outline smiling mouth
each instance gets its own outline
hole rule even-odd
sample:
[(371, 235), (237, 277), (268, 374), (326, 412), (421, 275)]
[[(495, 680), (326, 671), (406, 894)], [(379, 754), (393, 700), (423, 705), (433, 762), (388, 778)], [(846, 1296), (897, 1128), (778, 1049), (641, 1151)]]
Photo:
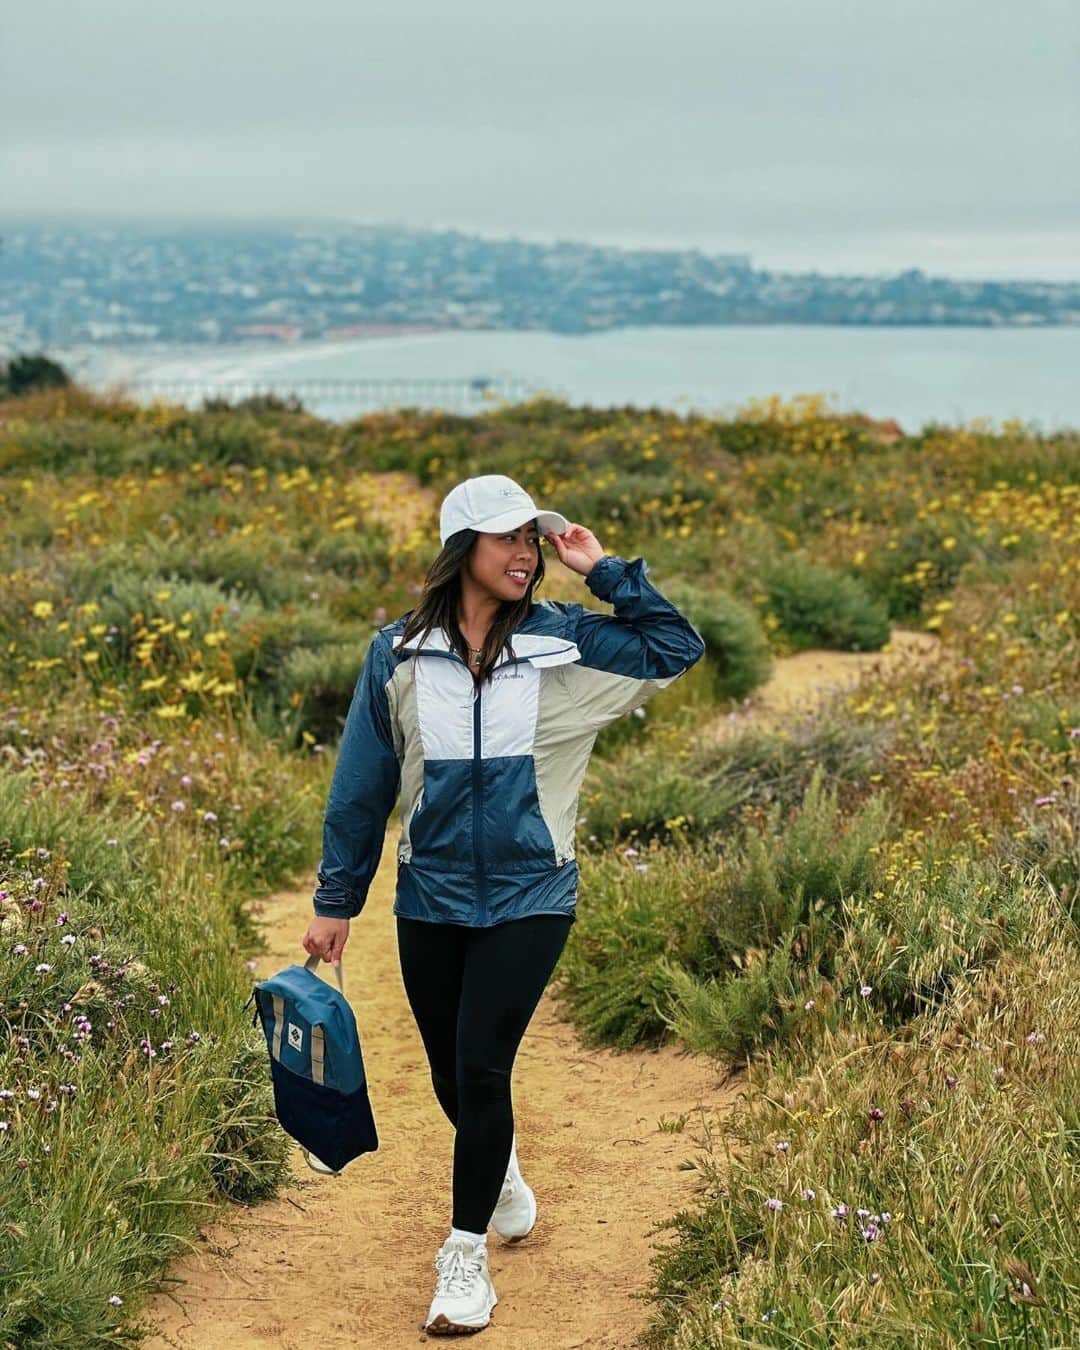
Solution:
[(520, 583), (527, 583), (530, 575), (523, 569), (516, 569), (514, 570), (508, 570), (505, 574)]

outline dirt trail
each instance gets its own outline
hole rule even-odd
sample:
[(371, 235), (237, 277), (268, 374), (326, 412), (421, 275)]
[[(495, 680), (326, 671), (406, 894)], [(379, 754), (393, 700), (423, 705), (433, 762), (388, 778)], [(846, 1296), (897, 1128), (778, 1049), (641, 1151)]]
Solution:
[[(352, 1162), (340, 1177), (322, 1178), (307, 1169), (295, 1148), (292, 1155), (293, 1184), (272, 1201), (251, 1208), (233, 1207), (202, 1231), (194, 1252), (174, 1261), (169, 1277), (184, 1282), (147, 1303), (143, 1321), (154, 1329), (147, 1350), (182, 1347), (198, 1350), (307, 1350), (311, 1346), (387, 1349), (450, 1339), (426, 1336), (422, 1328), (434, 1286), (433, 1256), (449, 1225), (452, 1129), (435, 1102), (422, 1045), (401, 986), (393, 916), (395, 821), (363, 915), (355, 924), (345, 955), (345, 985), (357, 1011), (381, 1148)], [(528, 1240), (510, 1247), (489, 1233), (489, 1264), (499, 1301), (482, 1344), (524, 1350), (628, 1347), (649, 1318), (640, 1294), (649, 1284), (651, 1257), (664, 1238), (654, 1227), (691, 1200), (698, 1173), (681, 1165), (697, 1156), (701, 1125), (729, 1111), (741, 1089), (736, 1081), (723, 1082), (721, 1066), (673, 1048), (625, 1053), (584, 1049), (546, 992), (520, 1046), (513, 1081), (519, 1159), (538, 1199), (538, 1221)], [(925, 635), (896, 633), (891, 654), (808, 652), (778, 662), (773, 679), (752, 700), (752, 717), (788, 717), (814, 692), (910, 653), (925, 658), (937, 645)], [(303, 889), (276, 895), (259, 907), (270, 950), (257, 963), (258, 979), (305, 955), (299, 943), (309, 917), (313, 881)], [(688, 1112), (690, 1117), (682, 1133), (659, 1128)]]
[(812, 649), (776, 660), (770, 680), (752, 692), (746, 708), (718, 718), (704, 733), (705, 738), (717, 739), (743, 732), (750, 724), (777, 727), (794, 721), (824, 697), (837, 690), (851, 687), (865, 676), (907, 664), (925, 664), (941, 657), (941, 641), (930, 632), (893, 628), (887, 650), (876, 652), (846, 652)]

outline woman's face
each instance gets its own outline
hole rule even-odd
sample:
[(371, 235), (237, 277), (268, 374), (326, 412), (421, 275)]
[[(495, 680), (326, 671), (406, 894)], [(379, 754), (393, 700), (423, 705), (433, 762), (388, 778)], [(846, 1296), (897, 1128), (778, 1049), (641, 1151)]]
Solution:
[(500, 534), (480, 532), (472, 550), (465, 560), (464, 569), (472, 581), (491, 592), (500, 599), (519, 599), (528, 591), (537, 570), (540, 544), (536, 524), (534, 519), (513, 530)]

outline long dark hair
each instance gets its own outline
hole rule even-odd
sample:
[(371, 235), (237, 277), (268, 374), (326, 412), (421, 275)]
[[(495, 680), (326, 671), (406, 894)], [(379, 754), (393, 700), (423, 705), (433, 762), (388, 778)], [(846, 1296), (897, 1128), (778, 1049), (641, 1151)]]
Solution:
[(479, 668), (474, 671), (469, 661), (469, 647), (458, 624), (458, 612), (461, 594), (460, 574), (465, 560), (472, 550), (479, 535), (478, 531), (466, 527), (450, 536), (428, 569), (418, 604), (406, 615), (406, 623), (397, 647), (399, 651), (415, 634), (422, 633), (424, 637), (433, 629), (441, 626), (448, 635), (452, 649), (464, 660), (477, 685), (488, 679), (505, 646), (510, 656), (514, 655), (509, 635), (528, 618), (533, 606), (532, 597), (546, 574), (542, 547), (537, 549), (537, 564), (530, 583), (522, 597), (502, 602), (489, 628), (482, 647)]

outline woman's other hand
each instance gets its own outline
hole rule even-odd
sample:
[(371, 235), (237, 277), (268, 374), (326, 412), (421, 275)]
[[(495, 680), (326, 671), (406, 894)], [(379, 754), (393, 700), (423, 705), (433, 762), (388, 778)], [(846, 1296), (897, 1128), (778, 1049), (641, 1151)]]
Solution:
[(547, 531), (544, 537), (553, 544), (560, 559), (567, 567), (583, 576), (587, 575), (594, 563), (604, 555), (604, 550), (593, 532), (583, 525), (571, 522), (565, 532), (560, 535)]
[(316, 916), (311, 921), (302, 939), (303, 946), (310, 955), (319, 955), (332, 964), (339, 964), (344, 946), (349, 936), (350, 920)]

